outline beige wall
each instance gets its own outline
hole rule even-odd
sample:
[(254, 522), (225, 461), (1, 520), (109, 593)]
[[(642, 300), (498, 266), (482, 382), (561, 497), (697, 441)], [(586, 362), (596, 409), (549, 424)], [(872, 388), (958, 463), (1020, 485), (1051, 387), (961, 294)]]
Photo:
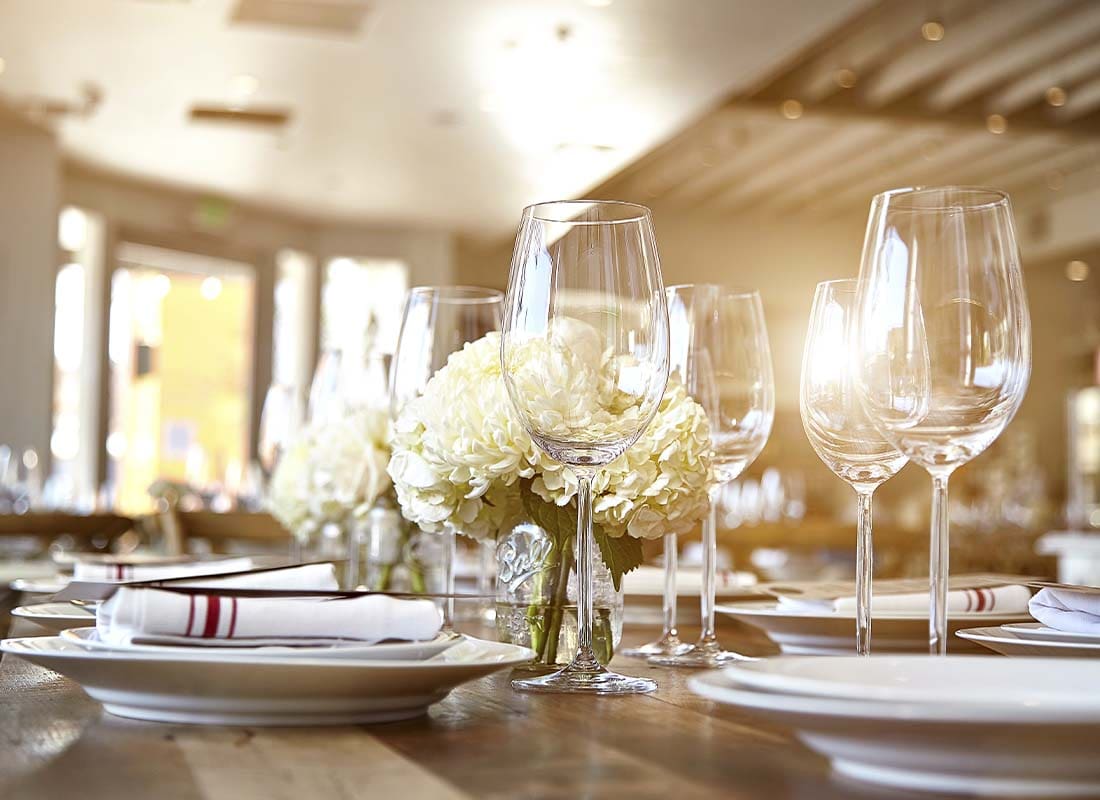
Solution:
[(57, 219), (59, 189), (60, 157), (51, 135), (17, 120), (0, 117), (0, 298), (0, 442), (19, 449), (33, 446), (48, 464), (53, 382), (53, 317), (55, 276), (58, 268)]

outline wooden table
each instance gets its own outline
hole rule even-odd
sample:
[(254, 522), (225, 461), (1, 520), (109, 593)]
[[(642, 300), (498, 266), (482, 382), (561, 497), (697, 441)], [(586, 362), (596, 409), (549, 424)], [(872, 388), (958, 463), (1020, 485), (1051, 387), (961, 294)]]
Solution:
[[(349, 799), (552, 798), (810, 798), (933, 797), (863, 786), (830, 776), (827, 762), (798, 743), (787, 730), (699, 698), (686, 689), (687, 672), (650, 667), (633, 659), (617, 658), (615, 664), (624, 671), (656, 678), (661, 686), (654, 695), (617, 698), (519, 694), (511, 690), (505, 673), (462, 686), (421, 719), (384, 725), (314, 729), (222, 728), (145, 723), (112, 717), (65, 677), (5, 655), (0, 670), (0, 796), (8, 800), (133, 800), (146, 797), (162, 800), (270, 800)], [(725, 643), (751, 655), (772, 652), (766, 640), (734, 623), (722, 631)], [(10, 635), (32, 635), (40, 631), (17, 619)], [(653, 632), (642, 629), (627, 632), (631, 644)]]

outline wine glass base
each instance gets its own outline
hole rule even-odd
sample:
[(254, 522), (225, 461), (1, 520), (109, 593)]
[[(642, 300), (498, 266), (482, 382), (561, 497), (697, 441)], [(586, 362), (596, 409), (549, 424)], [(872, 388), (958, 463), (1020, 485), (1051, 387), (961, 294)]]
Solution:
[(692, 645), (683, 642), (674, 636), (665, 636), (658, 640), (632, 648), (621, 651), (623, 656), (638, 658), (648, 658), (652, 656), (681, 655), (692, 650)]
[(687, 652), (680, 654), (649, 657), (648, 662), (655, 665), (686, 668), (709, 669), (718, 668), (732, 663), (758, 660), (730, 651), (723, 650), (719, 647), (704, 648), (694, 645)]
[(541, 677), (512, 680), (511, 685), (514, 690), (524, 692), (547, 693), (568, 693), (610, 695), (637, 694), (652, 692), (658, 687), (655, 680), (625, 676), (602, 668), (598, 670), (576, 669), (569, 666), (558, 671)]

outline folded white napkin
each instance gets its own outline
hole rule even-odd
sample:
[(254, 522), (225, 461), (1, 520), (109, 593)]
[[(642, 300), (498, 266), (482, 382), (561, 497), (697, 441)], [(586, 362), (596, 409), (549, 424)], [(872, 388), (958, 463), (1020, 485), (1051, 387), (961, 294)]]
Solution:
[(1032, 616), (1047, 627), (1062, 631), (1079, 633), (1100, 634), (1100, 594), (1058, 588), (1044, 587), (1030, 601), (1028, 609)]
[(99, 639), (110, 644), (169, 644), (211, 646), (255, 646), (325, 644), (331, 645), (342, 641), (375, 642), (388, 639), (419, 641), (434, 639), (440, 631), (442, 617), (431, 600), (403, 600), (381, 595), (372, 595), (348, 598), (274, 598), (240, 597), (176, 593), (157, 589), (121, 588), (98, 609), (96, 626)]
[(251, 558), (232, 558), (215, 560), (156, 564), (105, 563), (101, 561), (85, 562), (77, 561), (74, 565), (74, 580), (81, 581), (104, 582), (145, 581), (184, 577), (190, 575), (202, 575), (238, 572), (252, 569), (253, 564)]
[[(971, 612), (1022, 613), (1026, 611), (1031, 594), (1027, 587), (1020, 585), (1009, 585), (991, 588), (951, 590), (947, 593), (948, 613)], [(919, 613), (928, 611), (930, 600), (929, 593), (908, 593), (875, 595), (872, 602), (873, 613)], [(797, 613), (817, 613), (831, 611), (844, 614), (854, 613), (856, 601), (854, 596), (834, 599), (803, 599), (795, 597), (781, 596), (778, 607)]]
[(337, 591), (339, 587), (334, 565), (330, 563), (317, 563), (279, 569), (271, 569), (224, 577), (215, 577), (176, 581), (171, 585), (191, 588), (196, 587), (207, 587), (248, 589)]

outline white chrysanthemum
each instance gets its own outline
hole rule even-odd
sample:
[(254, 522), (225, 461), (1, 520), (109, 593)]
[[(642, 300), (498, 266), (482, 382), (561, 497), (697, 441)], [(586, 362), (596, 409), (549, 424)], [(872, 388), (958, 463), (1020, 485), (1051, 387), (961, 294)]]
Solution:
[(284, 453), (272, 477), (269, 505), (272, 514), (289, 530), (304, 537), (330, 522), (340, 523), (350, 517), (363, 515), (390, 486), (387, 468), (390, 455), (388, 444), (388, 419), (385, 411), (363, 407), (338, 420), (307, 428), (295, 443)]
[[(408, 404), (396, 422), (389, 470), (405, 517), (434, 532), (450, 523), (462, 534), (486, 539), (522, 515), (518, 479), (533, 479), (532, 489), (547, 501), (566, 506), (577, 493), (575, 474), (537, 449), (515, 415), (500, 371), (500, 334), (491, 333), (452, 355), (429, 383), (423, 395)], [(635, 446), (599, 471), (594, 487), (594, 520), (610, 535), (656, 538), (666, 533), (687, 531), (706, 513), (710, 473), (708, 426), (705, 414), (680, 385), (670, 382), (655, 418)], [(543, 339), (522, 344), (531, 351), (521, 356), (539, 360), (542, 379), (516, 386), (518, 391), (536, 393), (549, 428), (557, 424), (573, 429), (581, 417), (597, 428), (621, 424), (607, 409), (613, 405), (615, 388), (605, 380), (598, 343), (587, 342), (581, 329), (554, 333), (573, 337), (570, 348), (554, 348), (548, 356)], [(595, 393), (591, 381), (601, 382)], [(540, 374), (534, 368), (521, 374)]]

